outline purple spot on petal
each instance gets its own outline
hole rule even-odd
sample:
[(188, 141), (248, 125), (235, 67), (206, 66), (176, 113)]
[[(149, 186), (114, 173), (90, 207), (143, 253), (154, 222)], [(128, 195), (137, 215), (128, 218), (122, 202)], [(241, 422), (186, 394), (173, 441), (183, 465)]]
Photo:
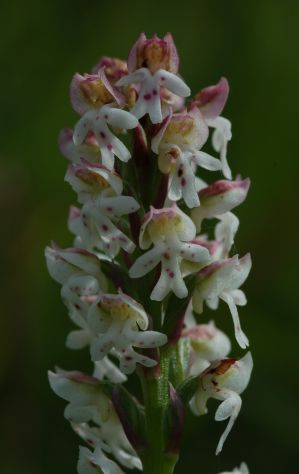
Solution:
[(144, 95), (144, 99), (147, 101), (149, 101), (151, 98), (152, 97), (150, 93)]

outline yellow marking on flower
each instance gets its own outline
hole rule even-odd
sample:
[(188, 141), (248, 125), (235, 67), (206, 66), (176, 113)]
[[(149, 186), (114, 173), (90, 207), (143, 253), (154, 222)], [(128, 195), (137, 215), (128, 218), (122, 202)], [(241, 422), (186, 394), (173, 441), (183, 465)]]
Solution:
[(115, 320), (121, 320), (123, 321), (129, 318), (137, 320), (138, 318), (138, 313), (131, 308), (127, 303), (119, 301), (114, 300), (110, 300), (105, 298), (101, 303), (101, 307), (105, 312), (109, 313), (111, 317)]
[(97, 107), (102, 106), (100, 105), (111, 103), (114, 99), (113, 97), (101, 80), (95, 80), (91, 81), (85, 80), (80, 83), (80, 87), (85, 97), (89, 102), (92, 106)]
[(180, 145), (185, 144), (192, 144), (196, 138), (197, 130), (195, 120), (193, 117), (186, 115), (179, 120), (173, 119), (169, 124), (163, 136), (161, 143), (171, 143)]
[(150, 236), (153, 241), (160, 237), (166, 237), (175, 233), (180, 230), (182, 223), (181, 217), (172, 211), (162, 213), (158, 216), (154, 216), (148, 226), (148, 231)]
[(95, 172), (87, 171), (85, 172), (81, 172), (80, 175), (80, 179), (81, 179), (88, 184), (92, 185), (96, 185), (103, 189), (109, 188), (109, 184), (107, 180), (101, 175)]
[(154, 41), (153, 41), (145, 47), (143, 54), (143, 60), (147, 66), (151, 73), (155, 73), (158, 69), (163, 68), (165, 69), (165, 48), (162, 47), (158, 42)]

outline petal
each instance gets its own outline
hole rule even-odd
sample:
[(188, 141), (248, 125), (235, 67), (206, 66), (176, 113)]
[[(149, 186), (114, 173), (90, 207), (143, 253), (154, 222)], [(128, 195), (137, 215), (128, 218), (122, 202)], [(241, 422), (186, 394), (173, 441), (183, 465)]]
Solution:
[(222, 169), (222, 166), (221, 161), (204, 152), (200, 151), (194, 153), (194, 156), (196, 164), (201, 167), (208, 170), (212, 171), (216, 171)]
[(178, 76), (162, 69), (161, 69), (157, 71), (156, 75), (159, 77), (161, 85), (165, 87), (172, 92), (177, 95), (181, 97), (188, 97), (191, 93), (190, 89), (182, 79)]
[(108, 107), (103, 107), (101, 111), (102, 115), (107, 115), (106, 121), (112, 126), (116, 128), (123, 129), (132, 129), (137, 127), (138, 125), (138, 121), (135, 116), (131, 113), (120, 109)]
[(218, 84), (204, 88), (195, 96), (194, 101), (196, 105), (200, 110), (203, 115), (206, 119), (212, 119), (218, 117), (221, 113), (226, 103), (229, 92), (229, 88), (228, 81), (223, 76), (218, 83)]
[(228, 305), (230, 310), (233, 321), (235, 332), (235, 336), (237, 341), (241, 348), (245, 349), (249, 344), (249, 341), (247, 337), (243, 331), (242, 331), (239, 318), (238, 311), (236, 306), (231, 295), (223, 292), (220, 296), (221, 299), (225, 301)]
[(67, 347), (74, 350), (81, 349), (89, 345), (90, 341), (90, 332), (87, 330), (82, 329), (80, 330), (75, 330), (70, 332), (67, 337), (66, 344)]
[(148, 101), (147, 106), (147, 111), (150, 117), (151, 123), (156, 124), (161, 123), (163, 119), (161, 107), (161, 101), (160, 96), (157, 92), (157, 95), (152, 97), (151, 100)]
[(131, 158), (131, 153), (123, 143), (123, 142), (113, 135), (112, 137), (111, 135), (111, 142), (114, 154), (118, 157), (121, 161), (126, 162)]
[(116, 84), (116, 86), (124, 86), (129, 85), (133, 83), (139, 83), (144, 81), (150, 74), (145, 68), (142, 68), (131, 74), (122, 77)]
[(220, 405), (217, 410), (215, 416), (216, 421), (225, 419), (230, 415), (229, 421), (219, 441), (216, 451), (216, 456), (222, 451), (223, 445), (234, 424), (239, 413), (241, 408), (242, 402), (240, 397), (236, 394), (232, 392), (231, 396)]
[(77, 146), (82, 144), (86, 137), (90, 129), (90, 121), (89, 117), (88, 112), (86, 114), (82, 116), (80, 120), (77, 123), (74, 128), (73, 140), (75, 145)]
[(105, 356), (102, 360), (94, 362), (94, 367), (95, 365), (93, 376), (101, 380), (105, 378), (106, 378), (113, 383), (121, 383), (126, 382), (127, 378), (118, 368), (108, 357), (109, 356)]
[(117, 197), (107, 197), (101, 199), (100, 203), (103, 210), (109, 214), (110, 212), (114, 216), (120, 216), (129, 214), (137, 211), (141, 207), (138, 203), (133, 197), (127, 196), (119, 196)]
[(180, 255), (185, 259), (193, 262), (208, 263), (211, 261), (210, 253), (209, 253), (208, 249), (200, 245), (189, 243), (182, 243), (180, 249)]
[(132, 278), (139, 278), (143, 276), (152, 270), (161, 260), (163, 249), (158, 247), (154, 247), (154, 248), (144, 254), (136, 260), (129, 270), (129, 276)]

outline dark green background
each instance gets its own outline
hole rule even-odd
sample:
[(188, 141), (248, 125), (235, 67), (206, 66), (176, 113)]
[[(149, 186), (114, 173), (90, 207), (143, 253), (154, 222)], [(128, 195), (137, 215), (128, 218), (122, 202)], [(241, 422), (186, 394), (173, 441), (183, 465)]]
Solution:
[[(0, 50), (1, 80), (0, 202), (1, 206), (1, 254), (0, 385), (0, 474), (31, 474), (74, 473), (79, 441), (71, 431), (62, 415), (64, 403), (51, 392), (47, 383), (46, 370), (57, 364), (68, 369), (89, 367), (87, 351), (75, 353), (64, 349), (64, 339), (71, 326), (59, 297), (59, 288), (47, 275), (43, 255), (44, 246), (53, 238), (64, 247), (72, 241), (65, 227), (68, 207), (75, 197), (63, 180), (66, 163), (57, 150), (57, 135), (60, 127), (75, 124), (76, 117), (69, 104), (68, 87), (73, 73), (87, 71), (102, 54), (125, 57), (141, 30), (148, 34), (172, 32), (181, 56), (181, 73), (194, 92), (217, 81), (222, 74), (230, 80), (231, 92), (225, 115), (233, 122), (233, 139), (229, 146), (229, 161), (234, 172), (251, 177), (252, 185), (248, 199), (236, 212), (241, 220), (236, 249), (241, 254), (251, 250), (254, 263), (252, 274), (246, 286), (249, 304), (240, 311), (244, 329), (250, 337), (255, 367), (250, 387), (243, 396), (244, 404), (241, 414), (222, 454), (215, 459), (214, 452), (223, 424), (212, 421), (215, 407), (213, 402), (208, 416), (189, 420), (177, 473), (212, 474), (232, 468), (243, 460), (248, 463), (253, 474), (289, 474), (298, 472), (298, 301), (298, 261), (296, 257), (298, 244), (298, 96), (299, 72), (298, 49), (299, 2), (294, 0), (226, 1), (124, 1), (10, 0), (1, 6)], [(221, 312), (213, 314), (217, 323), (231, 332), (231, 324), (226, 307), (221, 306)], [(241, 353), (235, 345), (235, 355)]]

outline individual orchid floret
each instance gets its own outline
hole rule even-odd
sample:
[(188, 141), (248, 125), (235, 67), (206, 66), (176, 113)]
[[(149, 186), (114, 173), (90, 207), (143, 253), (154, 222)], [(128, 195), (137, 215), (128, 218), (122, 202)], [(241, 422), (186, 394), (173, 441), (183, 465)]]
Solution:
[(57, 246), (47, 247), (45, 251), (48, 270), (53, 279), (62, 285), (61, 293), (62, 299), (68, 309), (70, 318), (80, 329), (73, 331), (68, 335), (66, 343), (68, 347), (75, 349), (83, 348), (89, 342), (90, 336), (90, 332), (86, 322), (86, 317), (90, 304), (90, 299), (97, 297), (106, 289), (106, 279), (101, 270), (99, 258), (84, 249), (78, 248), (59, 249)]
[(220, 158), (222, 165), (222, 169), (224, 176), (228, 179), (232, 179), (231, 171), (227, 161), (227, 144), (231, 139), (232, 136), (231, 131), (231, 125), (230, 121), (220, 115), (226, 103), (229, 91), (229, 86), (227, 81), (225, 78), (221, 78), (218, 84), (204, 88), (195, 96), (190, 105), (191, 108), (195, 106), (200, 110), (208, 126), (215, 129), (212, 138), (212, 144), (215, 150), (220, 153)]
[(201, 205), (192, 210), (191, 217), (195, 224), (198, 231), (201, 229), (202, 220), (206, 218), (213, 218), (230, 211), (234, 208), (242, 203), (246, 198), (250, 184), (249, 178), (243, 179), (243, 180), (238, 177), (235, 181), (219, 180), (199, 191), (199, 196)]
[(233, 471), (226, 471), (219, 474), (249, 474), (249, 470), (246, 464), (244, 463), (242, 463), (239, 468), (234, 468)]
[(222, 359), (228, 355), (231, 349), (231, 345), (228, 336), (217, 328), (213, 322), (206, 324), (201, 324), (185, 328), (182, 333), (182, 337), (187, 338), (191, 346), (190, 361), (189, 374), (194, 375), (200, 375), (214, 360)]
[(132, 373), (135, 369), (137, 363), (150, 367), (155, 366), (157, 362), (142, 354), (134, 351), (133, 347), (144, 348), (154, 348), (164, 345), (167, 341), (167, 336), (159, 332), (147, 330), (149, 322), (147, 315), (143, 307), (131, 297), (119, 290), (118, 294), (105, 294), (96, 301), (91, 307), (88, 318), (88, 322), (96, 337), (91, 344), (91, 356), (93, 361), (101, 360), (113, 347), (116, 351), (115, 354), (120, 360), (120, 368), (125, 373)]
[(82, 158), (92, 163), (96, 162), (100, 163), (100, 149), (95, 137), (93, 133), (89, 133), (83, 143), (79, 146), (75, 146), (73, 139), (73, 130), (69, 128), (65, 128), (60, 131), (59, 136), (58, 142), (60, 151), (65, 158), (69, 161), (73, 163), (79, 163)]
[(177, 114), (169, 114), (155, 133), (152, 140), (152, 150), (159, 155), (158, 160), (159, 169), (164, 173), (170, 175), (170, 181), (168, 195), (170, 200), (177, 201), (183, 198), (189, 208), (199, 206), (200, 202), (197, 192), (195, 179), (196, 168), (199, 166), (209, 170), (217, 170), (221, 169), (221, 164), (219, 160), (212, 157), (206, 153), (200, 150), (208, 138), (208, 128), (198, 109), (194, 108), (190, 111)]
[(117, 84), (119, 86), (126, 86), (132, 84), (136, 84), (140, 86), (137, 102), (130, 111), (138, 120), (148, 113), (153, 124), (162, 122), (163, 118), (161, 104), (161, 88), (162, 86), (172, 93), (181, 97), (188, 97), (190, 94), (190, 90), (183, 80), (176, 75), (162, 69), (160, 69), (153, 74), (146, 68), (142, 67), (142, 68), (131, 74), (120, 79)]
[(54, 280), (63, 285), (65, 285), (71, 278), (89, 276), (93, 277), (98, 281), (101, 288), (106, 289), (106, 280), (101, 270), (99, 259), (93, 254), (84, 249), (78, 248), (71, 248), (61, 249), (52, 243), (52, 247), (46, 247), (45, 252), (47, 267), (50, 274)]
[(114, 155), (118, 157), (121, 161), (127, 162), (131, 158), (131, 154), (127, 148), (110, 130), (108, 126), (109, 125), (118, 129), (132, 129), (138, 127), (138, 120), (130, 113), (126, 111), (106, 105), (105, 105), (98, 109), (92, 109), (87, 111), (81, 118), (76, 125), (74, 131), (73, 139), (76, 146), (82, 145), (91, 131), (94, 135), (100, 148), (102, 164), (111, 170), (114, 165)]
[(102, 422), (99, 427), (91, 427), (85, 423), (79, 424), (71, 423), (74, 430), (88, 445), (94, 449), (100, 448), (104, 452), (113, 456), (118, 463), (130, 469), (136, 468), (140, 470), (143, 468), (140, 460), (128, 440), (125, 434), (122, 426), (112, 404), (110, 404), (110, 410), (107, 419)]
[(233, 320), (235, 332), (235, 336), (238, 343), (242, 348), (246, 348), (249, 344), (248, 339), (241, 328), (237, 307), (237, 305), (245, 306), (247, 302), (246, 297), (243, 291), (239, 289), (246, 280), (251, 268), (251, 259), (250, 254), (247, 254), (240, 259), (237, 255), (232, 258), (221, 260), (213, 263), (207, 266), (200, 271), (197, 276), (197, 281), (192, 300), (194, 311), (200, 315), (203, 311), (203, 302), (205, 301), (209, 308), (213, 309), (217, 309), (220, 299), (227, 303)]
[(183, 259), (193, 262), (200, 262), (207, 263), (211, 260), (207, 249), (191, 242), (194, 237), (196, 232), (194, 224), (189, 217), (185, 214), (174, 204), (170, 208), (156, 209), (151, 206), (150, 212), (145, 215), (143, 224), (140, 233), (139, 244), (142, 249), (147, 249), (153, 244), (153, 248), (137, 259), (129, 271), (130, 278), (140, 278), (149, 272), (161, 262), (161, 275), (150, 296), (151, 300), (162, 301), (171, 289), (179, 298), (187, 297), (188, 292), (180, 268), (180, 264)]
[(113, 196), (115, 195), (120, 196), (123, 190), (123, 184), (119, 175), (113, 171), (100, 164), (90, 163), (82, 158), (80, 163), (69, 165), (65, 178), (65, 179), (72, 187), (78, 196), (78, 201), (83, 204), (90, 200), (94, 200), (103, 194)]
[[(110, 83), (114, 85), (124, 76), (128, 76), (128, 69), (126, 61), (116, 58), (106, 57), (102, 57), (93, 69), (92, 72), (97, 73), (99, 69), (105, 67), (105, 74)], [(131, 108), (135, 104), (137, 95), (137, 91), (133, 84), (122, 88), (122, 92), (125, 99), (126, 104)], [(179, 102), (171, 97), (168, 101), (174, 103), (174, 107)], [(165, 97), (165, 102), (167, 100)]]
[(72, 233), (76, 235), (76, 243), (90, 250), (97, 249), (105, 252), (110, 258), (114, 258), (122, 247), (127, 253), (132, 253), (136, 247), (132, 240), (124, 234), (113, 221), (124, 215), (127, 215), (135, 212), (139, 209), (139, 205), (133, 197), (129, 196), (107, 196), (103, 195), (98, 197), (95, 201), (89, 201), (85, 203), (81, 211), (79, 209), (72, 207), (69, 216), (69, 227)]
[(249, 382), (253, 366), (252, 356), (249, 351), (242, 359), (238, 360), (230, 358), (216, 362), (199, 377), (199, 383), (198, 388), (192, 403), (192, 408), (197, 415), (202, 415), (207, 413), (207, 402), (211, 397), (222, 402), (216, 411), (214, 420), (219, 421), (229, 419), (227, 426), (220, 439), (216, 450), (216, 454), (220, 453), (224, 443), (240, 411), (242, 403), (240, 395), (246, 388)]
[(132, 84), (136, 84), (138, 88), (138, 99), (131, 111), (138, 119), (142, 117), (148, 113), (152, 123), (160, 123), (163, 118), (161, 106), (161, 88), (163, 88), (162, 96), (165, 97), (166, 91), (174, 94), (180, 97), (186, 97), (190, 95), (190, 89), (177, 74), (178, 70), (178, 55), (171, 35), (167, 34), (162, 40), (155, 35), (152, 39), (148, 39), (142, 33), (129, 54), (128, 65), (129, 75), (123, 77), (117, 82), (117, 86), (126, 86)]
[(64, 413), (65, 418), (74, 423), (82, 423), (92, 421), (99, 424), (109, 416), (109, 400), (102, 390), (100, 381), (94, 377), (77, 371), (65, 371), (58, 369), (56, 373), (49, 371), (48, 373), (50, 386), (57, 395), (69, 402)]
[(124, 105), (124, 98), (120, 91), (113, 85), (108, 80), (105, 73), (105, 67), (101, 67), (96, 74), (86, 74), (83, 76), (77, 73), (73, 77), (70, 88), (70, 97), (73, 108), (80, 116), (91, 110), (98, 110), (106, 104)]

